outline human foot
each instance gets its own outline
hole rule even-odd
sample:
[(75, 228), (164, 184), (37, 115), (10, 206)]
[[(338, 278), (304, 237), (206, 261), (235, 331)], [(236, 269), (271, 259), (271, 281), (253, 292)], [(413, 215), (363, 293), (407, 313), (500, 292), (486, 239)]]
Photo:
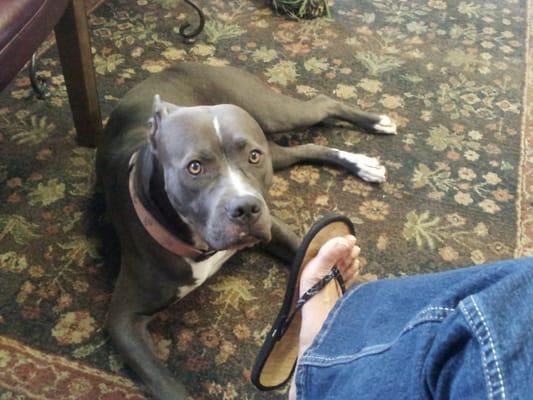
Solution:
[[(343, 277), (347, 288), (353, 284), (359, 272), (359, 263), (358, 256), (360, 252), (360, 248), (356, 245), (356, 237), (349, 235), (342, 237), (338, 237), (331, 239), (323, 245), (314, 259), (312, 259), (303, 271), (300, 278), (299, 293), (303, 294), (319, 281), (336, 265)], [(324, 290), (319, 292), (305, 303), (302, 309), (302, 319), (299, 342), (299, 356), (310, 346), (321, 328), (330, 311), (338, 299), (338, 295), (329, 290)], [(292, 400), (296, 398), (295, 384), (292, 382), (289, 394), (289, 399)]]
[[(332, 238), (322, 246), (315, 258), (311, 260), (305, 269), (304, 269), (300, 278), (299, 293), (303, 294), (319, 281), (336, 265), (343, 277), (347, 288), (353, 284), (358, 272), (359, 266), (358, 256), (360, 252), (360, 248), (356, 244), (356, 238), (351, 235), (346, 235), (348, 236)], [(320, 329), (328, 314), (338, 298), (333, 292), (324, 290), (319, 292), (305, 303), (302, 309), (302, 323), (300, 333), (300, 355), (307, 349)]]

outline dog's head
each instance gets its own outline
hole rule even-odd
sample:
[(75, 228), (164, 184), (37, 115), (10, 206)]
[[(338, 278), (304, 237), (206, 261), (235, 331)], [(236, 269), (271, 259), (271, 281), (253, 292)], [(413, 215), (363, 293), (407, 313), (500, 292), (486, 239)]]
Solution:
[(268, 242), (271, 238), (271, 218), (264, 196), (271, 183), (273, 169), (267, 141), (261, 128), (251, 115), (241, 108), (233, 105), (180, 107), (164, 102), (156, 95), (154, 99), (153, 114), (149, 122), (148, 139), (153, 153), (163, 169), (165, 190), (170, 202), (183, 221), (191, 228), (196, 240), (214, 250), (246, 247), (259, 241)]

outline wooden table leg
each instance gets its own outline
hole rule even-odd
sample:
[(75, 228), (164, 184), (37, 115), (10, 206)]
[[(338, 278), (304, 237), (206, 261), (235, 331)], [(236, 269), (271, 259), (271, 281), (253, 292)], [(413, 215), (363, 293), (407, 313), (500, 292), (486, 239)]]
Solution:
[(95, 74), (93, 66), (89, 31), (85, 7), (83, 0), (71, 0), (63, 16), (54, 29), (64, 76), (77, 135), (77, 143), (82, 146), (94, 147), (98, 144), (103, 131), (97, 91)]

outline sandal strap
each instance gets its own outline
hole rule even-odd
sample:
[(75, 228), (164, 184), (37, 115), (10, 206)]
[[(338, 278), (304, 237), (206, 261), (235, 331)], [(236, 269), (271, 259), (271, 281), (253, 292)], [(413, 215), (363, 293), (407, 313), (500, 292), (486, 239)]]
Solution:
[(279, 331), (279, 337), (283, 336), (287, 329), (290, 324), (296, 315), (307, 301), (323, 289), (332, 279), (336, 279), (340, 287), (343, 294), (346, 290), (344, 280), (337, 266), (333, 266), (333, 267), (323, 278), (304, 293), (298, 300), (294, 309), (285, 321), (280, 330)]

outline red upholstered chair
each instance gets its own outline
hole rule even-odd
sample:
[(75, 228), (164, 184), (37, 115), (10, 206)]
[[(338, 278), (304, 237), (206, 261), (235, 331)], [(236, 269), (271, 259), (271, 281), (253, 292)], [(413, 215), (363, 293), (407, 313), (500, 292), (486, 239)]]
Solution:
[(0, 91), (4, 89), (20, 70), (30, 59), (39, 46), (54, 29), (64, 76), (77, 135), (78, 144), (94, 148), (102, 131), (102, 124), (96, 88), (96, 82), (91, 55), (89, 34), (84, 0), (0, 0)]

